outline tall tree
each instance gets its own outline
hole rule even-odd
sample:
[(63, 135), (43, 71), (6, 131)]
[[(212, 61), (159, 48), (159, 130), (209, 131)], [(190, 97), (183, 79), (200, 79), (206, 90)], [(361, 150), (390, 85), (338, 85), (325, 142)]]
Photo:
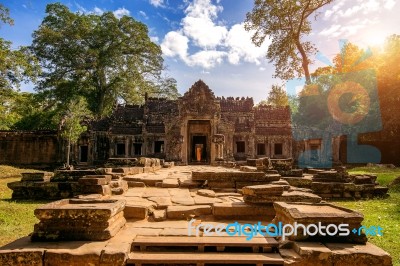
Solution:
[(289, 102), (288, 101), (288, 97), (285, 90), (281, 87), (277, 85), (272, 85), (271, 91), (269, 93), (267, 100), (267, 104), (274, 106), (288, 106)]
[(334, 0), (255, 0), (254, 8), (251, 12), (247, 13), (245, 26), (246, 30), (251, 31), (255, 30), (252, 40), (255, 45), (260, 46), (268, 37), (272, 42), (269, 46), (266, 57), (275, 64), (275, 77), (287, 80), (304, 74), (307, 84), (311, 83), (311, 77), (309, 69), (309, 65), (311, 61), (309, 57), (317, 51), (311, 42), (302, 40), (304, 36), (311, 32), (311, 23), (309, 20), (310, 16), (314, 14), (314, 20), (318, 16), (317, 10), (333, 1)]
[(116, 103), (122, 100), (128, 103), (143, 100), (145, 92), (156, 95), (159, 91), (157, 85), (161, 82), (161, 73), (163, 69), (163, 61), (160, 47), (149, 39), (147, 26), (126, 15), (119, 19), (114, 16), (112, 12), (106, 12), (101, 15), (76, 13), (71, 12), (67, 7), (59, 3), (47, 5), (46, 10), (47, 14), (38, 29), (34, 32), (32, 48), (39, 59), (45, 71), (38, 87), (38, 91), (47, 93), (49, 97), (61, 102), (67, 102), (78, 95), (86, 98), (90, 110), (98, 117), (102, 117), (108, 114)]
[[(26, 47), (20, 47), (17, 49), (12, 49), (12, 43), (0, 37), (0, 129), (11, 129), (15, 123), (20, 119), (23, 114), (22, 110), (29, 107), (29, 102), (28, 98), (31, 96), (27, 93), (20, 93), (18, 92), (21, 82), (27, 82), (30, 80), (34, 81), (40, 71), (38, 63), (35, 58)], [(0, 3), (0, 28), (2, 22), (13, 26), (13, 20), (9, 16), (9, 10)]]
[(70, 165), (70, 155), (71, 145), (77, 142), (81, 134), (87, 130), (86, 126), (82, 124), (83, 120), (90, 118), (90, 114), (88, 112), (87, 104), (84, 98), (80, 97), (73, 100), (65, 106), (65, 108), (61, 122), (61, 136), (67, 140), (67, 144), (66, 149), (67, 152), (66, 157), (66, 167), (68, 168)]

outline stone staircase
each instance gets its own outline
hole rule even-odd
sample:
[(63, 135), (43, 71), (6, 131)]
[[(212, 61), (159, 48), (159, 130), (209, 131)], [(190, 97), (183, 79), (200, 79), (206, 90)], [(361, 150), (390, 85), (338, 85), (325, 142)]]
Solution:
[(127, 265), (169, 265), (218, 265), (222, 264), (229, 265), (255, 265), (259, 266), (266, 265), (284, 265), (284, 261), (281, 256), (277, 253), (278, 244), (276, 240), (272, 238), (256, 237), (246, 241), (246, 237), (216, 236), (199, 237), (183, 236), (169, 236), (163, 237), (137, 236), (133, 241), (130, 252), (128, 256)]

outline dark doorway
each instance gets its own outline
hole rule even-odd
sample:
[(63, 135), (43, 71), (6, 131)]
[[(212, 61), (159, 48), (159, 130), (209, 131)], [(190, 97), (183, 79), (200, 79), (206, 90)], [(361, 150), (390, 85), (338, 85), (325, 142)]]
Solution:
[(117, 146), (117, 156), (121, 156), (125, 155), (125, 144), (123, 143), (118, 143)]
[(191, 157), (191, 161), (195, 163), (197, 162), (199, 163), (204, 162), (202, 163), (207, 162), (207, 155), (208, 157), (207, 150), (207, 137), (205, 136), (193, 136), (192, 139), (192, 145), (191, 150), (192, 152)]
[(154, 153), (164, 153), (164, 141), (155, 141), (154, 144)]
[(88, 161), (88, 146), (80, 146), (80, 162), (83, 163), (87, 163)]
[(142, 148), (142, 144), (140, 143), (135, 143), (134, 146), (134, 155), (142, 155), (142, 151), (141, 153)]

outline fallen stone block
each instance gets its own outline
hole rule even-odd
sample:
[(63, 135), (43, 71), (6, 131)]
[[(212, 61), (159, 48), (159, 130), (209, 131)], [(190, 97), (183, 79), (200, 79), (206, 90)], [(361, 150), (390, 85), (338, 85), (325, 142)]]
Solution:
[(170, 197), (149, 197), (148, 200), (154, 202), (156, 204), (156, 208), (159, 209), (163, 209), (167, 208), (167, 207), (172, 205), (172, 202)]
[(153, 217), (154, 221), (159, 222), (159, 221), (163, 221), (167, 219), (166, 210), (164, 209), (162, 210), (154, 210), (153, 213)]
[(145, 206), (128, 204), (125, 206), (124, 213), (124, 217), (127, 219), (144, 219), (148, 217), (148, 212), (149, 208)]
[(178, 188), (179, 186), (179, 184), (178, 179), (171, 179), (167, 178), (162, 181), (161, 187), (166, 188)]
[(282, 177), (281, 179), (285, 180), (286, 181), (292, 186), (306, 188), (311, 188), (311, 183), (312, 185), (313, 181), (311, 178), (303, 177), (302, 178), (298, 177)]
[[(300, 203), (278, 202), (274, 202), (274, 206), (276, 213), (276, 215), (272, 222), (276, 224), (281, 223), (295, 225), (295, 223), (304, 225), (306, 228), (312, 224), (314, 228), (320, 224), (326, 228), (323, 229), (322, 235), (316, 234), (307, 234), (303, 227), (299, 226), (297, 229), (297, 235), (292, 235), (288, 237), (290, 240), (299, 241), (305, 240), (310, 241), (314, 239), (320, 239), (325, 242), (364, 243), (367, 241), (365, 234), (358, 235), (350, 231), (356, 228), (360, 228), (363, 218), (362, 214), (349, 209), (326, 203)], [(339, 235), (339, 230), (337, 229), (340, 224), (348, 224), (348, 234), (344, 235)], [(333, 227), (332, 228), (332, 224), (337, 226)], [(336, 229), (337, 233), (333, 233)], [(331, 234), (328, 234), (328, 229)]]
[(200, 171), (202, 172), (194, 171), (192, 173), (192, 180), (199, 181), (214, 181), (221, 182), (226, 181), (230, 182), (235, 181), (265, 181), (265, 173), (261, 172), (244, 172), (238, 171), (214, 172)]
[(392, 259), (389, 254), (380, 248), (368, 242), (364, 245), (360, 245), (341, 243), (326, 243), (325, 246), (331, 250), (331, 260), (333, 265), (343, 266), (350, 265), (377, 265), (388, 266), (392, 265)]
[(88, 175), (97, 175), (97, 172), (94, 170), (56, 170), (53, 177), (51, 178), (51, 182), (62, 182), (71, 181), (76, 182), (81, 178)]
[(221, 182), (215, 181), (208, 181), (207, 184), (208, 187), (211, 188), (235, 188), (236, 186), (235, 182), (233, 181), (219, 181)]
[(216, 197), (216, 195), (215, 191), (206, 189), (199, 189), (197, 192), (197, 194), (203, 196), (208, 197), (212, 197), (210, 198)]
[(146, 186), (144, 182), (134, 181), (127, 181), (128, 187), (144, 187)]
[(167, 209), (167, 218), (170, 219), (186, 219), (198, 216), (204, 215), (208, 215), (212, 214), (212, 207), (209, 205), (197, 205), (193, 206), (169, 206)]
[(257, 167), (253, 166), (240, 166), (240, 171), (247, 172), (257, 172), (259, 171)]
[(275, 216), (275, 212), (274, 208), (272, 204), (258, 205), (253, 205), (242, 202), (226, 202), (222, 203), (215, 203), (213, 206), (213, 216), (220, 218), (233, 218), (240, 217), (244, 218), (254, 216)]
[(22, 176), (21, 181), (27, 181), (38, 182), (36, 181), (43, 182), (49, 182), (51, 178), (53, 175), (53, 173), (45, 172), (36, 172), (34, 173), (21, 173)]
[(242, 190), (243, 195), (248, 195), (253, 196), (264, 195), (281, 196), (284, 190), (284, 187), (280, 185), (257, 185), (255, 186), (251, 186), (243, 187)]
[(248, 203), (256, 204), (260, 204), (278, 202), (300, 202), (317, 203), (321, 201), (321, 197), (317, 195), (310, 193), (296, 191), (288, 192), (284, 191), (282, 195), (281, 196), (261, 195), (253, 196), (255, 195), (245, 195), (243, 196), (243, 200)]
[(124, 217), (122, 216), (122, 212), (125, 206), (125, 201), (117, 200), (97, 200), (68, 199), (50, 203), (40, 207), (35, 210), (35, 216), (41, 221), (35, 225), (33, 234), (31, 236), (32, 241), (49, 241), (72, 240), (105, 240), (114, 236), (126, 222)]

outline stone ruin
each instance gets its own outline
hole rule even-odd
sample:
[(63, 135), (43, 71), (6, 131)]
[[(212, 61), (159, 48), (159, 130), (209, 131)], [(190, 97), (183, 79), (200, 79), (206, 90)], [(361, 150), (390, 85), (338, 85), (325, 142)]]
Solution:
[[(0, 248), (0, 265), (131, 265), (156, 264), (203, 265), (207, 264), (298, 265), (393, 265), (388, 253), (368, 242), (364, 234), (351, 234), (346, 237), (314, 235), (305, 237), (302, 233), (285, 240), (280, 236), (268, 236), (255, 235), (250, 240), (244, 235), (231, 236), (232, 231), (221, 230), (216, 236), (216, 228), (210, 232), (204, 227), (195, 228), (203, 224), (227, 226), (235, 221), (241, 224), (274, 223), (290, 224), (301, 223), (307, 225), (321, 223), (322, 225), (348, 223), (350, 229), (361, 227), (363, 219), (363, 214), (322, 201), (329, 193), (312, 183), (323, 183), (330, 187), (332, 183), (348, 186), (374, 188), (365, 191), (382, 191), (373, 176), (349, 176), (343, 168), (327, 171), (310, 169), (304, 174), (301, 169), (292, 169), (289, 160), (276, 161), (264, 158), (251, 160), (246, 163), (225, 162), (226, 167), (198, 166), (174, 166), (170, 163), (161, 168), (162, 161), (143, 159), (148, 166), (122, 166), (117, 163), (112, 167), (99, 169), (94, 172), (90, 170), (58, 171), (53, 177), (50, 173), (35, 174), (25, 174), (21, 182), (44, 184), (57, 184), (51, 195), (60, 196), (67, 194), (68, 198), (47, 204), (34, 210), (39, 221), (35, 226), (32, 234)], [(80, 187), (63, 194), (59, 185)], [(17, 192), (16, 195), (34, 196), (23, 192)], [(117, 193), (111, 189), (125, 187)], [(39, 188), (39, 194), (43, 196), (45, 190)], [(375, 195), (359, 193), (360, 197)], [(23, 184), (9, 186), (21, 188)], [(244, 232), (251, 233), (248, 227)], [(194, 223), (189, 228), (189, 221)], [(357, 194), (351, 194), (355, 199)]]

